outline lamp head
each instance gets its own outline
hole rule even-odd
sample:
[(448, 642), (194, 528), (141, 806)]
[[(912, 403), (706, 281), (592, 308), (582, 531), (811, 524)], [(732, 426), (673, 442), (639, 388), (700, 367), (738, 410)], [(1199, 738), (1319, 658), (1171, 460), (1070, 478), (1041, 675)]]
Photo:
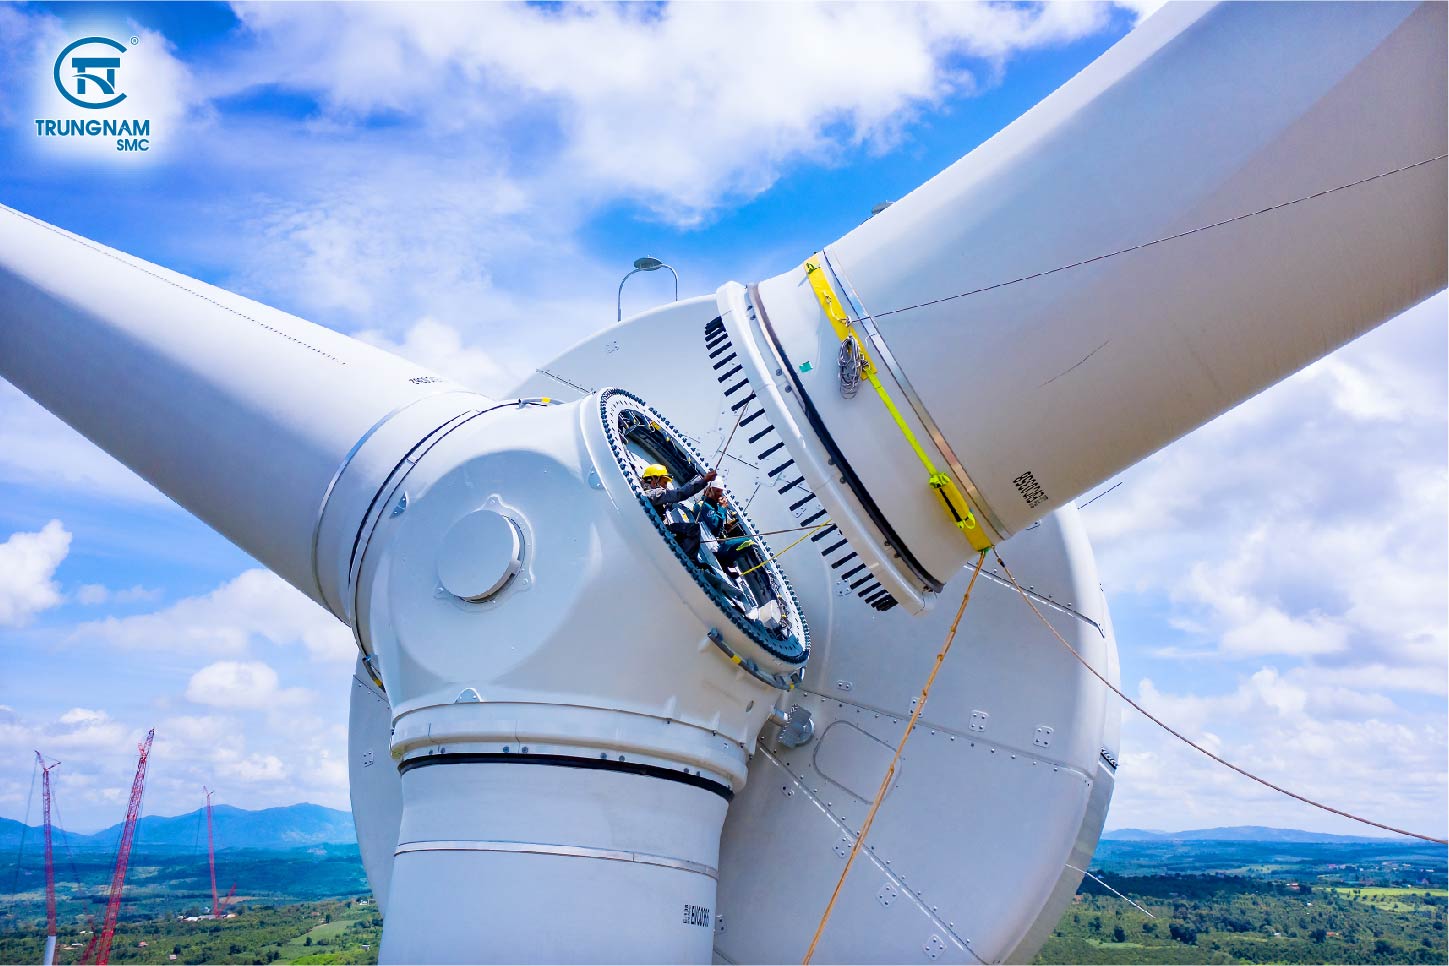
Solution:
[(644, 256), (636, 259), (633, 263), (633, 267), (637, 270), (651, 272), (663, 267), (664, 263), (660, 259), (650, 256)]

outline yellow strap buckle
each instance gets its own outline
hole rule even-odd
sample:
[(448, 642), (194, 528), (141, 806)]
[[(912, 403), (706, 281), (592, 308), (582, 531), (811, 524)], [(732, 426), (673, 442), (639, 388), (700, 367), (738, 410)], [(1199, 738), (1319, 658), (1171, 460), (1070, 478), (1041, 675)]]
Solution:
[(854, 335), (861, 352), (861, 374), (871, 385), (897, 427), (927, 471), (929, 485), (939, 496), (955, 527), (964, 534), (974, 549), (981, 553), (991, 548), (991, 544), (978, 524), (968, 502), (950, 476), (938, 470), (878, 378), (876, 368), (863, 339), (854, 333), (850, 317), (835, 294), (823, 266), (823, 257), (818, 254), (805, 262), (804, 269), (812, 290), (838, 338), (843, 341)]

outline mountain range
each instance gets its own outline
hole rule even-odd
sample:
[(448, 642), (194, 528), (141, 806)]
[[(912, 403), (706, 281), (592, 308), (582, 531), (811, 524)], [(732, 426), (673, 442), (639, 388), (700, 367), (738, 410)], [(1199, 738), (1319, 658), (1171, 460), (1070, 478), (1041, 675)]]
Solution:
[[(294, 805), (253, 810), (226, 805), (213, 805), (213, 832), (217, 851), (228, 849), (257, 849), (280, 850), (328, 844), (350, 844), (356, 841), (351, 813), (308, 803)], [(133, 848), (140, 851), (183, 852), (206, 848), (206, 829), (204, 808), (178, 816), (144, 816), (138, 821)], [(78, 834), (55, 829), (56, 849), (67, 846), (74, 851), (115, 850), (122, 826), (118, 824), (92, 834)], [(0, 817), (0, 850), (17, 849), (24, 835), (26, 851), (42, 848), (42, 829)]]
[[(310, 803), (254, 810), (227, 805), (213, 806), (214, 833), (217, 850), (236, 849), (282, 850), (328, 844), (355, 844), (355, 830), (350, 813)], [(1340, 835), (1260, 826), (1234, 826), (1171, 832), (1132, 828), (1115, 829), (1102, 833), (1103, 842), (1234, 842), (1343, 844), (1392, 841), (1382, 838)], [(138, 823), (134, 847), (140, 851), (183, 852), (204, 849), (206, 832), (204, 809), (176, 816), (143, 816)], [(118, 824), (94, 833), (81, 834), (56, 830), (57, 849), (114, 851), (122, 827)], [(0, 817), (0, 850), (17, 849), (23, 832), (26, 850), (41, 848), (42, 829)]]

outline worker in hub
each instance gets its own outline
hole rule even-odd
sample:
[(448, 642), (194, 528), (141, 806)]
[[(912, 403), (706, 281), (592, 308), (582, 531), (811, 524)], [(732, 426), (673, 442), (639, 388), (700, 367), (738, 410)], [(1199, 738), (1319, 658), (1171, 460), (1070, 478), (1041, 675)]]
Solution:
[(674, 532), (674, 525), (693, 524), (693, 514), (684, 502), (694, 497), (717, 478), (717, 472), (712, 470), (696, 476), (683, 486), (673, 486), (670, 471), (664, 465), (655, 463), (646, 467), (642, 474), (643, 495), (665, 520), (666, 526)]
[(718, 477), (714, 470), (698, 475), (682, 486), (673, 485), (668, 468), (660, 464), (650, 464), (642, 473), (643, 495), (660, 514), (666, 529), (673, 535), (687, 559), (699, 565), (704, 575), (718, 590), (747, 608), (748, 604), (739, 590), (723, 571), (706, 541), (714, 538), (706, 532), (698, 517), (698, 509), (686, 502), (697, 495)]
[(752, 539), (744, 533), (737, 514), (732, 509), (728, 495), (720, 486), (707, 486), (703, 492), (695, 515), (708, 539), (715, 541), (716, 545), (713, 549), (716, 558), (723, 568), (738, 567), (741, 552), (753, 544)]
[(729, 497), (722, 487), (712, 485), (705, 488), (694, 513), (694, 519), (698, 527), (700, 544), (696, 557), (710, 579), (748, 612), (754, 610), (756, 603), (747, 583), (731, 578), (725, 569), (726, 561), (732, 562), (737, 558), (741, 546), (748, 543), (748, 538), (726, 536), (732, 525), (738, 530), (738, 520), (729, 508)]
[(754, 538), (745, 530), (738, 514), (731, 508), (729, 495), (720, 487), (710, 486), (703, 491), (695, 516), (700, 525), (702, 540), (700, 555), (702, 561), (708, 556), (717, 572), (728, 582), (732, 595), (740, 604), (746, 616), (763, 624), (768, 629), (784, 635), (788, 632), (778, 600), (767, 599), (762, 606), (746, 576), (760, 569), (764, 562), (749, 567), (750, 558), (743, 553), (755, 544)]
[(694, 509), (688, 502), (716, 478), (717, 474), (714, 470), (696, 476), (683, 486), (675, 486), (672, 482), (669, 469), (663, 465), (655, 463), (646, 467), (641, 476), (644, 496), (659, 514), (665, 527), (679, 543), (689, 559), (695, 559), (700, 542), (699, 527), (694, 518)]

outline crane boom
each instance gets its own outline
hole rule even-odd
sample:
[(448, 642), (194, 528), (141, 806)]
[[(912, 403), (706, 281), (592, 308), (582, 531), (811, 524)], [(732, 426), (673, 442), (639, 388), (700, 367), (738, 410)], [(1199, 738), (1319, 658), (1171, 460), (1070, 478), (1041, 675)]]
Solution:
[(215, 907), (217, 911), (213, 914), (217, 918), (221, 918), (225, 909), (230, 906), (231, 902), (235, 895), (236, 891), (236, 884), (233, 882), (226, 896), (221, 898), (219, 905)]
[(208, 850), (211, 892), (212, 899), (211, 910), (212, 917), (218, 917), (220, 908), (218, 898), (216, 879), (212, 805), (211, 801), (213, 792), (204, 786), (203, 787), (206, 798), (206, 812), (208, 839)]
[(57, 919), (53, 854), (52, 801), (51, 771), (61, 763), (57, 761), (48, 764), (38, 749), (35, 753), (42, 775), (43, 813), (44, 862), (47, 923), (45, 948), (42, 962), (47, 966), (55, 962)]
[(139, 757), (118, 848), (116, 862), (109, 888), (107, 906), (103, 926), (95, 947), (95, 966), (104, 966), (109, 960), (109, 953), (117, 922), (123, 887), (143, 795), (149, 754), (154, 737), (154, 729), (150, 729), (138, 747)]

